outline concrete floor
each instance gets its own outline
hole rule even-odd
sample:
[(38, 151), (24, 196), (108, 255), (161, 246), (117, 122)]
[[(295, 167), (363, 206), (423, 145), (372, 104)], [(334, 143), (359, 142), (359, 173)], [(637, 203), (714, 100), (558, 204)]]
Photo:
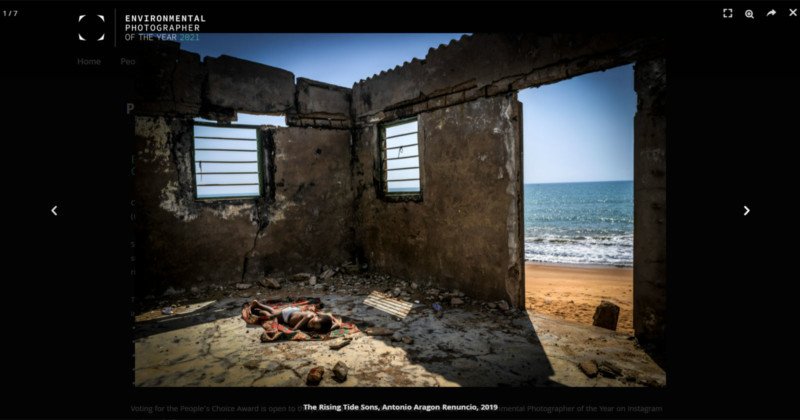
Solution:
[[(437, 319), (429, 303), (416, 304), (407, 316), (402, 319), (364, 304), (367, 294), (317, 294), (332, 312), (356, 323), (363, 330), (371, 326), (389, 328), (413, 339), (413, 343), (394, 342), (390, 336), (370, 336), (362, 332), (354, 335), (351, 343), (339, 350), (329, 349), (338, 341), (260, 343), (259, 336), (263, 330), (258, 326), (247, 326), (240, 317), (241, 306), (250, 299), (242, 295), (182, 306), (173, 316), (140, 316), (135, 329), (135, 382), (137, 386), (304, 386), (308, 370), (321, 365), (327, 370), (320, 386), (433, 386), (575, 386), (579, 387), (662, 386), (666, 383), (665, 373), (629, 336), (548, 316), (518, 311), (486, 311), (477, 303), (446, 309), (442, 317)], [(590, 379), (577, 365), (585, 361), (607, 362), (622, 370), (616, 378), (599, 375)], [(348, 379), (342, 383), (333, 380), (331, 370), (339, 360), (349, 367)]]

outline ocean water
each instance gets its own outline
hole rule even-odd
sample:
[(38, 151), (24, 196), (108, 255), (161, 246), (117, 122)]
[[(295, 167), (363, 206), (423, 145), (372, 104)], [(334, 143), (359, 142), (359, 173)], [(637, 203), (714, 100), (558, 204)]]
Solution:
[(605, 182), (542, 184), (524, 184), (525, 259), (529, 261), (556, 263), (627, 266), (633, 265), (633, 181)]

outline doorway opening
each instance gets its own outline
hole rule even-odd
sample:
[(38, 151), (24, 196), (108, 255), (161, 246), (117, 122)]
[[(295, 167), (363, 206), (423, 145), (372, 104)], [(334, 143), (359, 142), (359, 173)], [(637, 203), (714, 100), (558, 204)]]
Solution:
[(605, 300), (619, 307), (616, 330), (633, 336), (634, 118), (637, 102), (633, 81), (633, 64), (592, 73), (552, 84), (520, 91), (518, 97), (523, 105), (523, 203), (526, 309), (592, 326), (598, 306)]

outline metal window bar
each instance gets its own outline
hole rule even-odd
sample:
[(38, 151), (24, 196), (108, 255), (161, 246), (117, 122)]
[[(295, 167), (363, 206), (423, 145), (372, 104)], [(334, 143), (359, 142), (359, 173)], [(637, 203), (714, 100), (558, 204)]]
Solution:
[(402, 149), (402, 148), (416, 146), (418, 145), (418, 143), (414, 143), (412, 144), (406, 144), (398, 146), (390, 147), (385, 147), (384, 150)]
[(242, 174), (246, 175), (259, 174), (259, 172), (197, 172), (196, 175), (237, 175)]
[(419, 157), (419, 155), (411, 155), (409, 156), (393, 158), (386, 158), (384, 159), (388, 161), (391, 160), (409, 159), (411, 158), (418, 157)]
[(385, 168), (384, 170), (385, 172), (392, 171), (402, 170), (415, 169), (419, 169), (419, 166), (414, 166), (412, 167), (408, 167), (390, 168)]
[(245, 152), (254, 153), (258, 151), (255, 149), (229, 149), (209, 148), (195, 148), (195, 151), (211, 151), (232, 152)]
[(404, 179), (387, 179), (386, 181), (387, 183), (392, 182), (411, 181), (420, 180), (420, 178), (408, 178)]
[(197, 184), (198, 187), (203, 186), (247, 186), (260, 185), (257, 183), (224, 183), (222, 184)]
[(199, 160), (195, 162), (200, 164), (205, 163), (218, 163), (229, 164), (227, 163), (236, 164), (247, 164), (260, 163), (257, 161), (207, 161), (203, 160), (201, 161)]
[(252, 141), (256, 143), (257, 139), (247, 138), (225, 137), (218, 137), (200, 136), (196, 136), (193, 138), (197, 139), (210, 140), (223, 140), (244, 141)]
[(386, 137), (383, 139), (386, 140), (398, 137), (407, 136), (413, 134), (417, 134), (418, 132), (419, 131), (416, 131), (412, 132), (400, 134)]

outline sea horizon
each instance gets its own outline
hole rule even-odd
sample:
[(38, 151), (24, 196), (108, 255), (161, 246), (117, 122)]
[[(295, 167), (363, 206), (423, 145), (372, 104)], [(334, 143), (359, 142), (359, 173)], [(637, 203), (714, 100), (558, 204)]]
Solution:
[(606, 181), (569, 181), (547, 182), (537, 182), (525, 183), (522, 185), (540, 185), (561, 184), (576, 184), (597, 183), (601, 183), (624, 182), (633, 182), (633, 180), (610, 180)]
[(555, 264), (613, 266), (630, 268), (633, 264), (633, 180), (619, 180), (615, 181), (601, 181), (534, 183), (524, 184), (525, 254), (525, 261)]

